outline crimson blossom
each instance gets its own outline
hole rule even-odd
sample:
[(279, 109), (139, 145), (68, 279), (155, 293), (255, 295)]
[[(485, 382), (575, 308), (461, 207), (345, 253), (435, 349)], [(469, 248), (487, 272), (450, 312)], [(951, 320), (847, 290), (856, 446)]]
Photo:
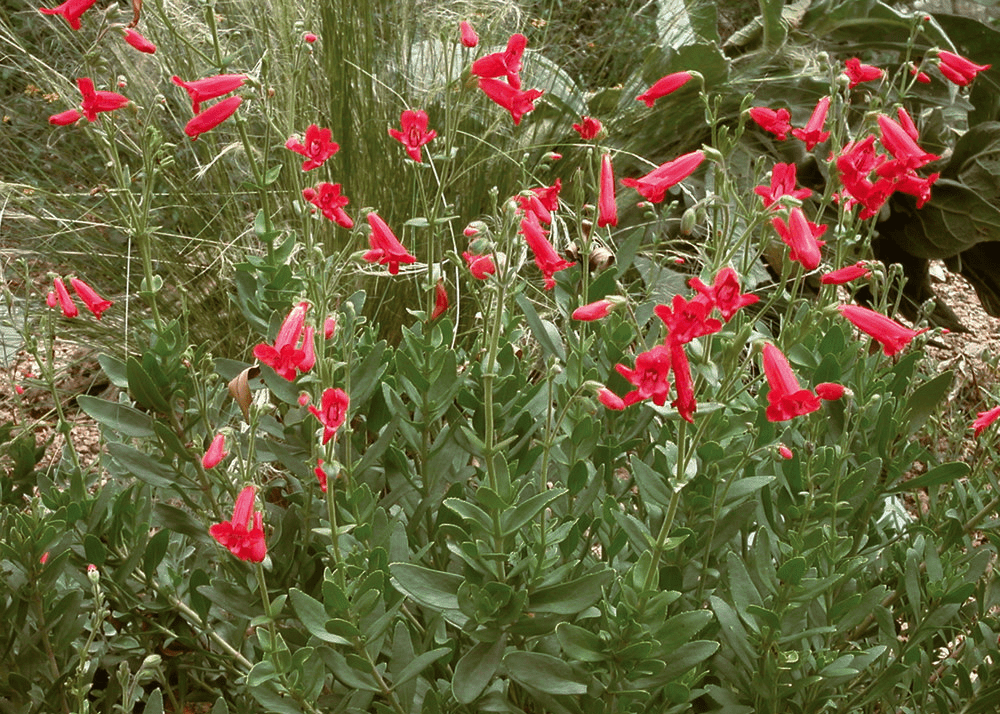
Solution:
[(816, 411), (821, 407), (820, 398), (813, 392), (800, 386), (784, 354), (772, 344), (766, 343), (763, 349), (763, 367), (769, 387), (767, 398), (769, 404), (766, 410), (766, 418), (772, 422), (784, 421)]
[(697, 408), (689, 362), (683, 344), (676, 342), (671, 342), (669, 346), (671, 357), (671, 368), (674, 374), (676, 397), (670, 404), (677, 409), (679, 415), (686, 421), (693, 424), (693, 415)]
[[(519, 73), (522, 68), (522, 57), (527, 44), (527, 38), (523, 35), (518, 33), (511, 36), (504, 51), (489, 54), (474, 61), (470, 70), (472, 75), (485, 79), (505, 77), (510, 88), (517, 90), (522, 86)], [(516, 118), (515, 124), (519, 122)], [(481, 81), (479, 86), (483, 86)]]
[(49, 15), (60, 15), (65, 18), (73, 30), (79, 30), (81, 26), (80, 18), (97, 0), (67, 0), (60, 5), (54, 8), (38, 8), (41, 13)]
[(719, 320), (708, 317), (714, 306), (712, 300), (704, 295), (700, 294), (689, 300), (678, 294), (674, 294), (671, 306), (662, 304), (655, 307), (654, 312), (664, 323), (668, 331), (667, 342), (671, 344), (684, 344), (704, 335), (716, 333), (721, 330), (722, 324)]
[(972, 82), (978, 73), (990, 69), (991, 65), (978, 65), (964, 57), (947, 51), (942, 50), (938, 52), (939, 68), (943, 75), (952, 82), (960, 86), (965, 86)]
[(861, 278), (867, 278), (871, 276), (871, 272), (866, 262), (861, 261), (852, 265), (825, 273), (820, 280), (821, 284), (842, 285)]
[(780, 218), (773, 218), (772, 224), (784, 243), (789, 246), (789, 258), (802, 264), (807, 270), (813, 270), (818, 267), (821, 259), (820, 247), (826, 243), (817, 239), (826, 231), (826, 226), (820, 226), (807, 220), (801, 208), (793, 207), (789, 212), (789, 219), (787, 224)]
[(751, 294), (742, 294), (738, 275), (733, 267), (725, 267), (717, 273), (711, 286), (706, 285), (697, 277), (691, 278), (688, 282), (689, 286), (708, 299), (719, 311), (727, 323), (739, 309), (759, 302), (759, 296)]
[(93, 81), (86, 77), (77, 78), (77, 84), (82, 96), (80, 110), (73, 109), (49, 117), (49, 123), (62, 126), (74, 123), (82, 117), (91, 122), (96, 121), (98, 113), (114, 111), (128, 104), (130, 100), (123, 96), (114, 92), (95, 89)]
[(70, 279), (70, 283), (76, 293), (84, 303), (88, 310), (100, 321), (103, 312), (112, 306), (113, 302), (103, 298), (89, 285), (80, 279), (74, 277)]
[(200, 113), (200, 103), (225, 95), (241, 87), (246, 79), (246, 75), (238, 74), (221, 74), (187, 82), (183, 81), (176, 75), (171, 76), (171, 81), (176, 85), (185, 89), (192, 100), (192, 109), (195, 115)]
[(197, 114), (185, 125), (184, 132), (193, 140), (197, 139), (200, 135), (216, 127), (234, 114), (242, 102), (242, 98), (238, 96), (233, 96), (216, 103)]
[(594, 138), (599, 134), (603, 127), (601, 122), (594, 118), (582, 115), (580, 123), (575, 123), (571, 126), (580, 136), (582, 140), (588, 141)]
[(848, 77), (850, 81), (848, 89), (852, 89), (861, 83), (872, 81), (882, 78), (884, 74), (883, 70), (875, 66), (861, 63), (860, 59), (856, 58), (851, 58), (845, 61), (845, 73)]
[(521, 91), (504, 82), (490, 78), (480, 78), (479, 83), (480, 89), (493, 101), (510, 112), (515, 125), (519, 125), (523, 115), (535, 109), (534, 102), (544, 94), (541, 90), (533, 89)]
[(804, 128), (792, 128), (792, 135), (806, 143), (806, 150), (811, 150), (818, 144), (826, 140), (830, 136), (830, 131), (822, 131), (824, 126), (831, 99), (830, 97), (823, 97), (819, 101), (813, 111), (809, 120)]
[(617, 226), (618, 220), (613, 171), (610, 154), (602, 154), (601, 169), (599, 185), (598, 212), (598, 227)]
[(473, 48), (478, 45), (479, 37), (469, 22), (463, 20), (460, 24), (460, 36), (462, 45), (468, 48)]
[(53, 279), (54, 292), (50, 292), (47, 297), (47, 303), (49, 307), (54, 307), (58, 302), (65, 318), (73, 318), (79, 315), (79, 311), (75, 303), (72, 299), (64, 283), (61, 278), (57, 277)]
[(206, 451), (202, 459), (203, 468), (207, 469), (211, 469), (218, 465), (227, 455), (225, 448), (225, 435), (221, 433), (215, 435), (209, 447)]
[(364, 253), (363, 259), (368, 262), (387, 265), (390, 275), (398, 274), (400, 264), (411, 264), (416, 262), (415, 256), (409, 254), (384, 221), (374, 212), (369, 212), (367, 218), (371, 231), (369, 238), (370, 249)]
[(328, 182), (322, 182), (314, 188), (303, 189), (302, 194), (305, 199), (317, 207), (326, 218), (345, 228), (349, 229), (353, 227), (353, 221), (342, 208), (350, 202), (346, 196), (341, 195), (341, 184), (332, 184)]
[(321, 400), (321, 406), (318, 410), (315, 406), (309, 405), (308, 410), (325, 426), (321, 444), (325, 445), (335, 434), (337, 430), (345, 421), (350, 401), (348, 395), (341, 389), (328, 388), (323, 393)]
[(291, 310), (283, 322), (273, 346), (263, 343), (256, 345), (253, 351), (254, 356), (261, 362), (271, 367), (275, 372), (288, 381), (294, 381), (298, 371), (308, 371), (314, 361), (313, 338), (312, 330), (305, 330), (305, 317), (309, 304), (303, 300)]
[(693, 74), (686, 71), (682, 71), (667, 75), (659, 79), (648, 89), (642, 94), (636, 97), (636, 101), (643, 101), (649, 108), (653, 107), (656, 100), (677, 90), (693, 78)]
[(674, 160), (664, 163), (649, 173), (637, 179), (626, 178), (621, 181), (623, 185), (633, 187), (646, 199), (653, 203), (663, 202), (667, 190), (692, 174), (704, 160), (704, 153), (699, 150), (681, 156)]
[(435, 287), (435, 307), (429, 319), (434, 320), (448, 310), (449, 304), (448, 295), (442, 280), (439, 280)]
[(542, 229), (537, 217), (534, 213), (529, 212), (521, 222), (521, 228), (519, 232), (523, 234), (529, 247), (534, 255), (535, 264), (544, 275), (546, 291), (555, 287), (554, 273), (573, 266), (575, 262), (567, 261), (559, 256), (552, 245), (546, 237), (546, 232)]
[(1000, 417), (1000, 406), (998, 406), (986, 411), (977, 413), (977, 418), (972, 425), (974, 429), (974, 436), (978, 437)]
[(468, 251), (464, 251), (461, 256), (464, 258), (473, 277), (479, 280), (484, 280), (490, 275), (496, 274), (496, 267), (492, 255), (480, 255), (474, 254)]
[(148, 54), (154, 54), (156, 51), (156, 46), (145, 37), (135, 30), (131, 28), (126, 28), (124, 38), (129, 45), (141, 52)]
[(754, 188), (754, 192), (761, 197), (765, 208), (773, 207), (783, 196), (789, 196), (798, 200), (802, 200), (811, 196), (812, 192), (809, 188), (796, 189), (796, 165), (792, 163), (776, 163), (772, 169), (770, 182), (769, 186), (758, 185)]
[(844, 317), (860, 330), (874, 339), (882, 345), (885, 355), (890, 356), (895, 355), (909, 344), (914, 337), (929, 330), (929, 327), (919, 330), (913, 330), (881, 314), (864, 307), (853, 305), (844, 305), (837, 308)]
[(784, 108), (773, 110), (767, 107), (754, 107), (749, 110), (750, 117), (763, 129), (775, 135), (778, 140), (784, 141), (792, 128), (790, 121), (790, 114), (788, 110)]
[(227, 548), (237, 557), (245, 561), (262, 562), (266, 555), (266, 544), (262, 524), (262, 513), (254, 509), (254, 503), (256, 490), (254, 486), (246, 486), (238, 496), (234, 508), (232, 520), (210, 526), (209, 532), (220, 544)]
[(423, 110), (404, 110), (401, 115), (401, 131), (393, 128), (388, 129), (388, 134), (401, 143), (405, 148), (410, 158), (417, 162), (422, 162), (421, 148), (437, 136), (436, 131), (428, 129), (428, 116)]
[(595, 301), (575, 309), (571, 315), (571, 319), (582, 321), (593, 321), (601, 319), (607, 316), (609, 312), (620, 304), (624, 303), (624, 299), (619, 297), (614, 297), (609, 299), (607, 298)]
[(285, 144), (286, 148), (306, 158), (301, 167), (302, 171), (309, 171), (320, 166), (339, 151), (339, 144), (331, 140), (332, 134), (330, 128), (320, 128), (316, 124), (312, 124), (306, 129), (304, 142), (299, 142), (295, 136), (289, 138)]
[(663, 406), (666, 401), (670, 387), (668, 377), (671, 366), (671, 349), (665, 345), (657, 345), (651, 349), (636, 356), (635, 369), (630, 369), (619, 363), (614, 366), (620, 375), (637, 388), (625, 395), (622, 399), (626, 406), (633, 404), (644, 399), (651, 399), (658, 406)]

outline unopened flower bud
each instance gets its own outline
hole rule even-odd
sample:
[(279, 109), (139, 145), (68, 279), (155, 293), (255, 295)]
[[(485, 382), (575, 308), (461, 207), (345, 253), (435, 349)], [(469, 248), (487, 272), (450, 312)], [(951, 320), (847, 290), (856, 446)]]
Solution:
[(87, 577), (92, 583), (96, 585), (100, 580), (100, 573), (96, 565), (92, 564), (88, 564), (87, 569)]
[(692, 206), (691, 208), (686, 209), (682, 215), (681, 222), (680, 231), (682, 235), (690, 235), (695, 226), (697, 219), (697, 212)]

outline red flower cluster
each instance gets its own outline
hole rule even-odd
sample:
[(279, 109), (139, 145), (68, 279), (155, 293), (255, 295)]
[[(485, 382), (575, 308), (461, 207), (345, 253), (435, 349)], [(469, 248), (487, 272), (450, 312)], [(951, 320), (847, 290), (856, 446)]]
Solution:
[(324, 426), (322, 441), (324, 445), (334, 436), (337, 430), (345, 421), (350, 401), (348, 395), (341, 389), (328, 388), (323, 392), (320, 409), (311, 405), (307, 408)]
[(963, 57), (947, 51), (942, 50), (938, 52), (939, 68), (943, 75), (952, 82), (960, 86), (965, 86), (972, 82), (978, 73), (990, 69), (991, 65), (978, 65)]
[(763, 129), (775, 135), (778, 140), (784, 141), (792, 128), (790, 120), (790, 114), (788, 110), (783, 108), (775, 110), (765, 107), (754, 107), (749, 110), (750, 117)]
[(323, 182), (312, 188), (303, 189), (302, 194), (304, 198), (318, 208), (326, 218), (347, 229), (353, 228), (354, 222), (342, 208), (350, 202), (346, 197), (341, 195), (341, 184), (332, 184), (328, 182)]
[(405, 148), (410, 158), (417, 162), (422, 162), (421, 148), (437, 136), (436, 131), (432, 130), (428, 131), (428, 116), (423, 110), (406, 110), (401, 113), (401, 130), (390, 128), (388, 134), (401, 143)]
[(299, 142), (297, 136), (290, 137), (285, 144), (286, 148), (307, 158), (302, 165), (302, 171), (308, 171), (322, 166), (324, 162), (339, 151), (339, 144), (331, 140), (331, 130), (327, 128), (321, 128), (312, 123), (305, 132), (304, 142)]
[(603, 127), (600, 121), (591, 117), (585, 116), (581, 116), (581, 123), (575, 123), (571, 126), (580, 135), (581, 139), (588, 141), (596, 137), (601, 131)]
[(858, 84), (876, 80), (882, 78), (884, 74), (883, 70), (872, 65), (862, 64), (859, 58), (851, 58), (845, 61), (845, 73), (850, 80), (849, 89), (855, 88)]
[(796, 189), (796, 165), (792, 163), (778, 163), (772, 168), (770, 186), (756, 186), (753, 191), (762, 198), (765, 209), (774, 206), (784, 196), (790, 196), (798, 200), (802, 200), (811, 196), (812, 192), (809, 188)]
[(242, 98), (238, 96), (230, 97), (214, 104), (203, 111), (201, 109), (201, 103), (230, 93), (241, 87), (246, 79), (246, 75), (236, 74), (223, 74), (186, 82), (175, 75), (170, 80), (187, 91), (192, 101), (192, 109), (195, 115), (186, 125), (184, 131), (193, 140), (202, 134), (214, 128), (233, 115), (242, 102)]
[(308, 303), (303, 301), (294, 307), (286, 317), (281, 326), (274, 345), (263, 343), (256, 345), (253, 351), (254, 356), (261, 362), (271, 367), (275, 372), (288, 381), (292, 381), (297, 377), (297, 373), (310, 371), (315, 362), (314, 327), (305, 325), (305, 319)]
[(235, 504), (232, 519), (209, 527), (210, 534), (222, 545), (227, 548), (237, 557), (245, 561), (262, 562), (266, 554), (266, 544), (262, 526), (262, 513), (254, 509), (255, 486), (246, 486), (239, 495)]
[(50, 116), (48, 120), (50, 124), (62, 126), (72, 124), (85, 116), (90, 123), (96, 121), (98, 113), (113, 111), (122, 107), (129, 103), (129, 99), (112, 91), (95, 90), (93, 82), (90, 78), (83, 77), (77, 79), (77, 84), (82, 96), (82, 101), (79, 110), (73, 109)]
[[(522, 67), (522, 58), (528, 39), (522, 34), (515, 34), (510, 37), (505, 51), (492, 53), (478, 59), (472, 64), (471, 74), (479, 78), (479, 87), (490, 99), (510, 112), (515, 125), (519, 124), (523, 115), (533, 110), (535, 101), (544, 94), (541, 90), (533, 89), (521, 91), (520, 71)], [(504, 77), (506, 82), (495, 78)]]
[[(73, 276), (69, 282), (78, 296), (84, 303), (88, 310), (99, 320), (104, 312), (113, 305), (113, 302), (103, 298), (88, 284)], [(53, 290), (47, 294), (46, 302), (49, 307), (59, 305), (65, 317), (70, 318), (76, 317), (80, 313), (61, 278), (55, 277), (53, 281)]]
[(40, 13), (51, 15), (60, 15), (65, 18), (73, 30), (79, 30), (81, 26), (80, 18), (89, 8), (95, 4), (96, 0), (67, 0), (60, 5), (54, 8), (39, 8)]

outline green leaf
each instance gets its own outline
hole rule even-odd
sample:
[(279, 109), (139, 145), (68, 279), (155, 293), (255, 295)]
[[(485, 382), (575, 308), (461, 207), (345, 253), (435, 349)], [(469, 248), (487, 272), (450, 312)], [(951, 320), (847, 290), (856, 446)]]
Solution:
[(610, 584), (614, 578), (614, 570), (605, 569), (599, 572), (593, 573), (574, 580), (538, 589), (529, 595), (528, 611), (570, 615), (578, 614), (601, 598), (604, 588)]
[(527, 499), (514, 508), (504, 511), (501, 515), (501, 531), (503, 535), (508, 535), (517, 531), (536, 516), (553, 501), (568, 492), (563, 488), (554, 488), (531, 497)]
[(608, 658), (603, 643), (597, 634), (578, 626), (565, 622), (560, 622), (556, 628), (556, 634), (564, 653), (573, 659), (588, 662), (601, 662)]
[(757, 491), (765, 487), (777, 478), (772, 475), (765, 476), (750, 476), (739, 479), (731, 485), (726, 495), (726, 505)]
[(660, 687), (683, 676), (688, 670), (712, 656), (720, 647), (719, 642), (699, 640), (682, 645), (669, 657), (663, 670), (651, 677), (632, 681), (632, 686), (638, 689), (649, 690)]
[(547, 357), (555, 356), (565, 363), (566, 359), (565, 348), (557, 331), (552, 323), (542, 320), (537, 313), (533, 304), (524, 294), (519, 294), (516, 299), (523, 313), (533, 335)]
[(492, 520), (487, 513), (477, 506), (459, 498), (447, 498), (441, 503), (447, 508), (462, 517), (477, 524), (484, 533), (492, 534)]
[(668, 486), (665, 475), (659, 473), (643, 461), (637, 455), (633, 455), (631, 459), (632, 471), (642, 496), (663, 508), (667, 508), (672, 500), (671, 490)]
[(391, 563), (389, 567), (392, 585), (401, 593), (423, 605), (436, 611), (449, 610), (458, 610), (458, 588), (465, 580), (459, 575), (437, 571), (407, 563)]
[(143, 571), (148, 575), (153, 574), (165, 555), (169, 541), (169, 531), (165, 530), (160, 530), (151, 537), (146, 545), (143, 557)]
[(727, 569), (730, 591), (733, 598), (732, 603), (740, 614), (745, 612), (746, 607), (751, 604), (762, 606), (763, 602), (740, 556), (730, 550), (727, 555)]
[(228, 706), (224, 698), (221, 695), (216, 701), (211, 710), (209, 714), (229, 714)]
[(154, 436), (151, 417), (129, 406), (87, 395), (79, 395), (76, 400), (82, 410), (100, 424), (115, 430), (126, 436), (143, 438)]
[(337, 644), (350, 645), (351, 641), (327, 630), (328, 615), (323, 604), (297, 588), (290, 588), (289, 597), (294, 612), (310, 634), (323, 641)]
[(136, 357), (129, 357), (126, 363), (126, 373), (128, 381), (129, 392), (135, 401), (146, 409), (162, 413), (168, 413), (170, 409), (169, 405), (150, 376)]
[(552, 695), (578, 695), (587, 693), (586, 681), (563, 661), (553, 656), (539, 652), (511, 651), (503, 659), (503, 664), (512, 678), (524, 686)]
[(143, 710), (143, 714), (162, 714), (164, 713), (161, 689), (157, 688), (150, 693), (145, 702), (145, 707)]
[(971, 471), (971, 467), (966, 463), (962, 462), (949, 462), (930, 469), (927, 473), (909, 480), (903, 481), (888, 491), (894, 493), (929, 487), (951, 482), (964, 477)]
[(393, 683), (393, 687), (401, 685), (420, 674), (426, 668), (436, 661), (452, 653), (452, 647), (441, 647), (421, 654), (412, 660), (400, 673)]
[(737, 615), (730, 605), (718, 597), (711, 595), (709, 601), (712, 610), (715, 614), (720, 626), (723, 639), (749, 670), (754, 671), (756, 656), (748, 640), (748, 636)]
[(108, 377), (112, 384), (120, 389), (127, 390), (128, 386), (128, 380), (125, 363), (112, 356), (105, 354), (96, 357), (103, 371)]
[(702, 630), (710, 622), (714, 619), (712, 612), (704, 609), (681, 612), (665, 621), (656, 631), (656, 638), (660, 643), (663, 652), (669, 654), (681, 646), (688, 643), (692, 637)]
[(953, 372), (949, 370), (938, 375), (929, 381), (923, 384), (913, 392), (907, 401), (906, 406), (909, 422), (909, 434), (913, 434), (921, 428), (929, 416), (937, 410), (941, 402), (947, 394), (953, 380)]
[(799, 585), (805, 572), (806, 566), (806, 561), (804, 557), (800, 556), (796, 556), (786, 561), (778, 568), (777, 573), (778, 577), (783, 581), (791, 585)]
[(139, 479), (153, 486), (166, 489), (175, 487), (177, 474), (171, 469), (157, 461), (150, 455), (142, 452), (128, 445), (116, 442), (108, 442), (106, 447), (113, 460), (129, 473)]
[(480, 696), (494, 676), (501, 662), (504, 649), (504, 639), (500, 638), (495, 643), (476, 643), (457, 663), (451, 684), (453, 693), (457, 701), (463, 704), (470, 704)]

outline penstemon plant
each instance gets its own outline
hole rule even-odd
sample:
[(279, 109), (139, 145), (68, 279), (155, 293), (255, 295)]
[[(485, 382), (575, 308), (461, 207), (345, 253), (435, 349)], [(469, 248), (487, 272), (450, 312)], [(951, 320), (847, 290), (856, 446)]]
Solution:
[[(903, 270), (873, 258), (879, 216), (902, 199), (912, 212), (934, 205), (940, 155), (924, 149), (918, 85), (929, 70), (964, 88), (990, 69), (936, 44), (945, 36), (921, 17), (906, 18), (902, 56), (824, 58), (796, 112), (718, 82), (711, 60), (619, 92), (618, 109), (598, 95), (591, 110), (568, 77), (519, 33), (471, 16), (439, 26), (402, 23), (405, 53), (372, 54), (367, 24), (351, 39), (337, 23), (360, 8), (278, 8), (259, 55), (237, 46), (244, 31), (209, 3), (195, 21), (165, 3), (139, 4), (127, 25), (83, 0), (43, 9), (103, 47), (117, 35), (150, 62), (112, 92), (109, 61), (83, 55), (79, 105), (49, 115), (53, 132), (76, 132), (106, 166), (107, 206), (142, 277), (127, 277), (114, 302), (101, 296), (112, 289), (62, 272), (46, 277), (45, 299), (25, 280), (21, 326), (25, 347), (68, 432), (53, 346), (93, 317), (126, 343), (98, 357), (112, 391), (77, 395), (75, 405), (102, 426), (101, 456), (89, 465), (68, 442), (59, 465), (44, 469), (29, 430), (0, 429), (10, 474), (0, 494), (3, 641), (0, 704), (6, 711), (234, 711), (775, 712), (990, 711), (997, 695), (997, 596), (992, 574), (997, 485), (992, 472), (994, 408), (977, 414), (975, 463), (940, 458), (925, 435), (955, 380), (922, 353), (938, 329), (896, 320)], [(162, 223), (177, 206), (211, 204), (178, 181), (186, 172), (212, 188), (220, 225), (237, 227), (216, 279), (240, 316), (242, 341), (194, 339), (184, 285), (172, 283)], [(705, 139), (667, 157), (644, 158), (621, 128), (681, 105), (697, 108)], [(304, 87), (332, 66), (348, 96), (379, 99), (364, 116), (337, 114)], [(761, 3), (762, 49), (772, 51), (787, 27), (774, 3)], [(125, 93), (140, 80), (158, 83), (142, 104)], [(381, 152), (379, 175), (362, 161)]]

